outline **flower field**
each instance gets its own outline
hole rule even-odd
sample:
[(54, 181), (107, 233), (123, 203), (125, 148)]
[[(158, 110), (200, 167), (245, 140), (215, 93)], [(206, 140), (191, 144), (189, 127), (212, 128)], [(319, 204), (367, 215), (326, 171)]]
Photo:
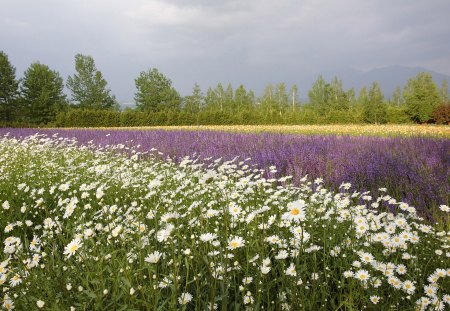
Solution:
[[(448, 188), (449, 141), (444, 139), (306, 136), (266, 134), (238, 134), (211, 132), (40, 130), (38, 136), (33, 129), (0, 129), (0, 233), (3, 249), (0, 259), (0, 301), (3, 309), (95, 310), (450, 310), (450, 247)], [(403, 197), (413, 202), (421, 191), (427, 193), (420, 205), (400, 201)], [(414, 192), (401, 195), (401, 185), (412, 185)], [(428, 178), (430, 192), (418, 185), (422, 178)], [(379, 183), (390, 178), (396, 178), (389, 184)], [(345, 182), (356, 176), (356, 184)], [(427, 203), (435, 205), (432, 211), (427, 209)], [(438, 222), (432, 224), (427, 217)]]
[[(289, 175), (293, 177), (293, 185), (298, 185), (300, 179), (307, 175), (311, 178), (323, 178), (325, 186), (336, 191), (342, 183), (349, 182), (359, 191), (371, 191), (373, 195), (379, 195), (378, 188), (387, 188), (388, 194), (417, 208), (420, 215), (431, 219), (440, 204), (449, 204), (450, 182), (450, 140), (442, 138), (416, 137), (383, 137), (281, 134), (269, 133), (235, 133), (211, 131), (121, 130), (106, 129), (98, 130), (74, 129), (70, 130), (54, 129), (38, 131), (52, 135), (58, 133), (60, 137), (70, 138), (76, 137), (80, 145), (91, 143), (102, 146), (117, 145), (122, 144), (128, 148), (132, 147), (141, 152), (145, 152), (154, 148), (163, 153), (162, 159), (168, 156), (179, 162), (184, 156), (193, 156), (204, 162), (207, 158), (231, 160), (238, 156), (241, 160), (250, 158), (250, 162), (265, 170), (264, 176), (268, 178), (278, 178)], [(12, 137), (23, 137), (36, 133), (35, 129), (0, 129), (0, 136), (10, 132)], [(269, 169), (273, 165), (277, 169)]]

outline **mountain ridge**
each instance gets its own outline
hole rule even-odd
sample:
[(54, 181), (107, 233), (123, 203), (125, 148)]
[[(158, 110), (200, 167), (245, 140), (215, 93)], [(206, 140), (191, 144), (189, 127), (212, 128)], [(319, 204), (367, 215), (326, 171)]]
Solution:
[(398, 85), (403, 90), (409, 79), (414, 78), (419, 72), (427, 72), (431, 74), (435, 83), (440, 87), (445, 79), (450, 83), (450, 76), (445, 74), (441, 73), (421, 67), (411, 67), (396, 65), (383, 67), (375, 68), (368, 71), (364, 71), (348, 68), (341, 69), (334, 71), (329, 71), (322, 73), (323, 76), (327, 81), (333, 79), (335, 75), (342, 80), (345, 89), (354, 88), (357, 95), (362, 87), (365, 86), (369, 89), (374, 81), (378, 83), (386, 98), (390, 98)]

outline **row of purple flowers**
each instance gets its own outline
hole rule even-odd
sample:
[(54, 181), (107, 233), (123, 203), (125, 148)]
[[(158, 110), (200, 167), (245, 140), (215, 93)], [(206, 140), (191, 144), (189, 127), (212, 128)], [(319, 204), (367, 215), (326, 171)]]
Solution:
[[(101, 130), (79, 129), (74, 130), (52, 129), (0, 129), (0, 137), (9, 132), (11, 136), (20, 137), (28, 136), (37, 132), (50, 135), (58, 133), (60, 137), (76, 138), (80, 144), (86, 144), (91, 141), (100, 146), (123, 144), (140, 145), (140, 151), (147, 151), (154, 148), (168, 156), (180, 159), (185, 156), (230, 160), (237, 156), (242, 159), (251, 158), (251, 163), (265, 169), (268, 177), (278, 177), (292, 174), (294, 183), (307, 174), (312, 178), (323, 177), (327, 186), (338, 189), (342, 182), (350, 182), (357, 191), (372, 191), (375, 195), (380, 187), (386, 187), (390, 195), (414, 206), (425, 214), (440, 204), (448, 204), (450, 189), (450, 140), (444, 139), (395, 137), (396, 138), (336, 136), (317, 136), (270, 134), (245, 134), (205, 131), (121, 130)], [(268, 167), (275, 165), (278, 171), (275, 176), (271, 176)]]

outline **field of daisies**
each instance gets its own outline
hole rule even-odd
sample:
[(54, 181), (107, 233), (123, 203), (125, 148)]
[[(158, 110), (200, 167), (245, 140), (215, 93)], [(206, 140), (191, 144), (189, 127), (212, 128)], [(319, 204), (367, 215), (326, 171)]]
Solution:
[(91, 141), (81, 144), (75, 138), (64, 138), (57, 134), (35, 134), (18, 138), (7, 134), (0, 137), (0, 239), (3, 247), (0, 256), (0, 307), (7, 310), (348, 310), (450, 310), (450, 210), (446, 201), (439, 205), (431, 220), (422, 216), (412, 205), (398, 201), (382, 188), (375, 195), (368, 191), (362, 192), (349, 183), (342, 183), (337, 189), (329, 190), (322, 179), (303, 177), (293, 184), (292, 176), (268, 177), (266, 169), (254, 165), (250, 159), (236, 156), (233, 160), (191, 157), (175, 160), (154, 149), (144, 150), (126, 144), (99, 145)]

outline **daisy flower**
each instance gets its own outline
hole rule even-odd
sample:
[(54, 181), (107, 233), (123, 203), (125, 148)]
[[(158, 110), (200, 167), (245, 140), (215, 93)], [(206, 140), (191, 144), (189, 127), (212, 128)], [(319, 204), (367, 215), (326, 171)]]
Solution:
[(398, 277), (392, 276), (388, 278), (388, 283), (394, 287), (394, 288), (398, 289), (402, 287), (402, 282), (397, 278)]
[(217, 234), (211, 233), (205, 233), (200, 235), (200, 240), (203, 242), (209, 242), (215, 240), (217, 238)]
[(152, 263), (157, 263), (160, 259), (162, 255), (163, 257), (163, 253), (158, 252), (160, 251), (155, 251), (147, 256), (144, 260), (145, 262)]
[(370, 263), (373, 262), (374, 258), (372, 254), (364, 252), (360, 252), (362, 253), (359, 253), (360, 258), (362, 262), (366, 263)]
[(296, 271), (295, 266), (292, 262), (289, 267), (286, 269), (285, 274), (289, 276), (295, 276), (293, 277), (297, 276), (297, 272)]
[(405, 280), (407, 281), (403, 282), (403, 286), (402, 286), (405, 292), (409, 294), (414, 294), (416, 288), (415, 287), (413, 282), (409, 280)]
[(10, 280), (10, 286), (13, 287), (19, 285), (22, 281), (22, 280), (18, 274), (15, 274)]
[(380, 297), (376, 295), (372, 295), (371, 297), (370, 295), (370, 299), (373, 304), (377, 304), (380, 300)]
[(82, 241), (78, 238), (77, 238), (73, 240), (65, 247), (64, 254), (65, 256), (66, 254), (68, 259), (69, 258), (76, 253), (77, 250), (83, 245)]
[(370, 277), (370, 275), (367, 270), (363, 270), (363, 269), (358, 271), (354, 274), (354, 278), (355, 278), (363, 282), (366, 282)]
[(261, 273), (264, 274), (268, 274), (270, 272), (271, 268), (270, 266), (261, 266)]
[(232, 202), (229, 207), (229, 212), (233, 217), (237, 217), (241, 212), (241, 208), (238, 206), (233, 202)]
[(450, 212), (450, 207), (446, 205), (440, 205), (439, 208), (441, 211), (449, 213), (447, 212)]
[(401, 275), (402, 275), (406, 274), (407, 270), (405, 266), (403, 264), (399, 264), (396, 269), (397, 273)]
[(241, 247), (245, 245), (245, 241), (242, 237), (236, 236), (232, 237), (234, 238), (229, 239), (228, 244), (228, 248), (229, 250), (233, 250)]
[(192, 299), (192, 295), (189, 293), (182, 293), (180, 297), (179, 296), (178, 301), (181, 305), (185, 305), (189, 303)]
[(244, 302), (245, 306), (247, 304), (252, 304), (254, 301), (254, 297), (253, 299), (252, 295), (250, 291), (247, 291), (246, 295), (244, 297)]
[(424, 286), (424, 293), (428, 296), (434, 298), (432, 297), (436, 297), (436, 293), (437, 289), (436, 286), (429, 285), (425, 285), (427, 286)]
[(305, 208), (306, 204), (305, 201), (300, 199), (300, 200), (295, 201), (288, 204), (287, 206), (289, 210), (288, 212), (283, 215), (283, 218), (290, 220), (296, 221), (303, 221), (306, 219), (306, 215)]

